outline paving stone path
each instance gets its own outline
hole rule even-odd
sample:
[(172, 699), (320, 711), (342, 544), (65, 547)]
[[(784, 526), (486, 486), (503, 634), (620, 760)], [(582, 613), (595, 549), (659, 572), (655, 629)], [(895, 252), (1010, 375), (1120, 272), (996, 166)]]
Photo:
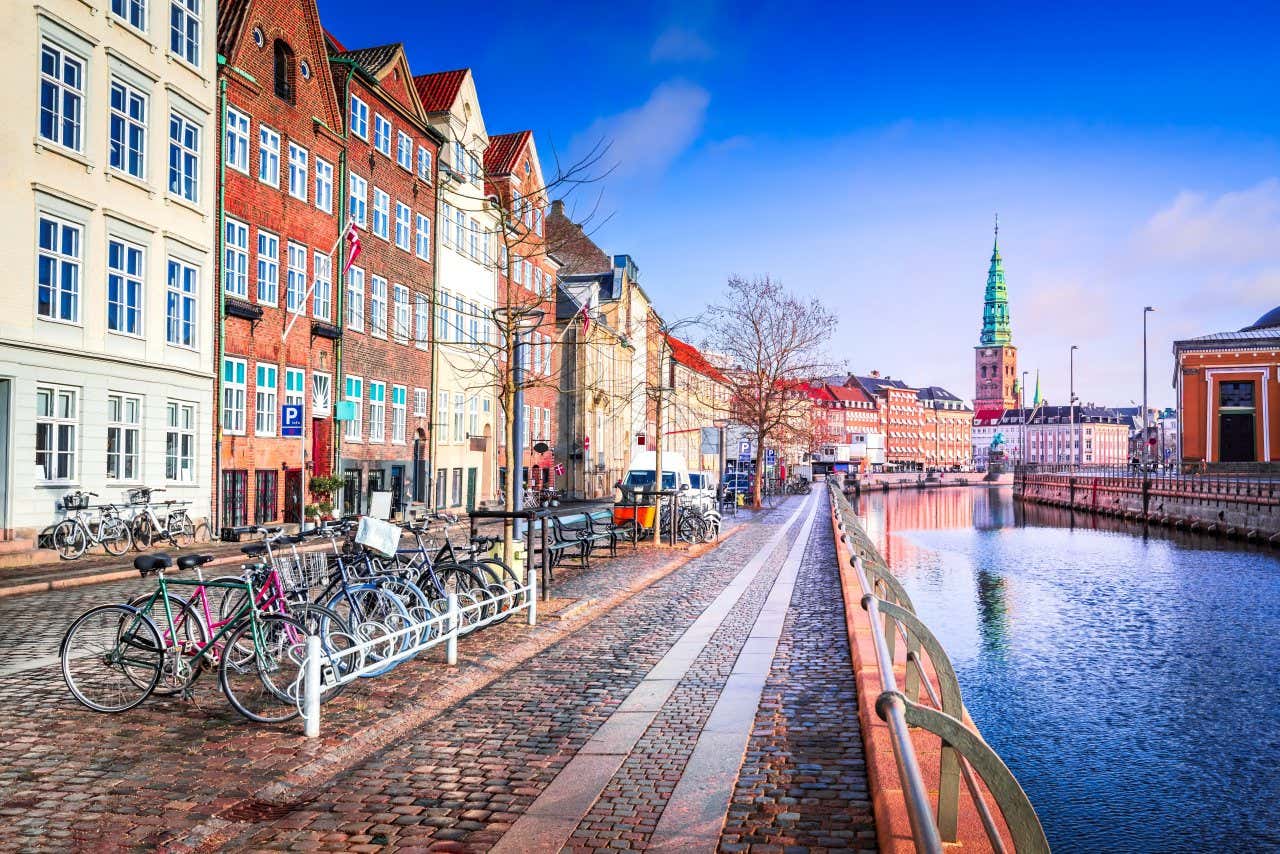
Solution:
[[(98, 716), (75, 707), (52, 665), (4, 674), (11, 651), (48, 653), (48, 632), (31, 612), (52, 611), (60, 634), (64, 615), (116, 597), (117, 584), (0, 602), (0, 826), (0, 849), (55, 850), (167, 846), (175, 849), (398, 851), (421, 850), (546, 850), (512, 829), (578, 755), (591, 755), (604, 740), (623, 733), (626, 752), (611, 754), (596, 790), (573, 814), (562, 839), (570, 850), (646, 849), (682, 776), (705, 756), (710, 733), (746, 661), (762, 662), (737, 749), (723, 786), (729, 821), (709, 842), (727, 851), (837, 850), (875, 847), (824, 495), (739, 518), (743, 528), (721, 545), (650, 582), (636, 581), (671, 556), (646, 548), (559, 575), (555, 592), (560, 603), (577, 603), (578, 614), (531, 629), (513, 620), (463, 641), (461, 667), (448, 670), (439, 654), (404, 665), (385, 677), (360, 683), (326, 709), (321, 740), (301, 739), (298, 726), (257, 727), (242, 723), (205, 679), (193, 705), (154, 700), (123, 716)], [(626, 734), (627, 709), (642, 708), (654, 675), (701, 629), (698, 654), (679, 661), (669, 692), (655, 700), (642, 729)], [(776, 656), (755, 636), (772, 612), (769, 602), (779, 603)], [(810, 508), (817, 520), (805, 542), (795, 543)]]

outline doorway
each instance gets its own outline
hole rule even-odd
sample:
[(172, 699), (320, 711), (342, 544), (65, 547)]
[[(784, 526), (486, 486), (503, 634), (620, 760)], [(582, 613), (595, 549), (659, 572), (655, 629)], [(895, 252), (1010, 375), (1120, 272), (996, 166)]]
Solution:
[(466, 509), (468, 513), (473, 512), (476, 508), (477, 468), (469, 467), (467, 471)]
[(284, 521), (289, 522), (297, 521), (301, 526), (304, 522), (302, 517), (303, 505), (301, 500), (302, 472), (297, 469), (288, 469), (285, 473)]
[(1219, 453), (1217, 458), (1222, 462), (1256, 462), (1255, 417), (1255, 385), (1252, 381), (1242, 382), (1220, 382), (1218, 388)]
[(404, 503), (404, 479), (405, 467), (401, 465), (392, 465), (390, 472), (390, 490), (392, 494), (391, 512), (393, 517), (398, 517), (402, 514)]

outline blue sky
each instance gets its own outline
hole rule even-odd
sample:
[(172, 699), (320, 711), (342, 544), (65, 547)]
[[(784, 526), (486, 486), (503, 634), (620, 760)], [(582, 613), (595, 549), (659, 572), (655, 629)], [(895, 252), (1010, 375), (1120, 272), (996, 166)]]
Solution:
[(1170, 342), (1176, 338), (1243, 326), (1280, 302), (1280, 180), (1274, 4), (1053, 4), (814, 4), (502, 4), (471, 7), (349, 4), (320, 0), (324, 23), (351, 47), (404, 40), (415, 73), (471, 66), (490, 133), (533, 128), (548, 174), (553, 150), (569, 161), (597, 139), (610, 138), (616, 169), (603, 184), (573, 199), (580, 214), (597, 208), (595, 237), (607, 251), (633, 254), (645, 286), (669, 320), (696, 315), (718, 295), (727, 274), (771, 274), (797, 292), (821, 296), (840, 315), (841, 329), (830, 355), (858, 372), (876, 369), (916, 384), (943, 384), (968, 399), (995, 211), (999, 210), (1014, 329), (1022, 369), (1039, 370), (1049, 399), (1066, 402), (1068, 347), (1078, 343), (1077, 388), (1084, 400), (1121, 405), (1141, 396), (1141, 307), (1158, 306), (1151, 320), (1151, 400), (1172, 404)]

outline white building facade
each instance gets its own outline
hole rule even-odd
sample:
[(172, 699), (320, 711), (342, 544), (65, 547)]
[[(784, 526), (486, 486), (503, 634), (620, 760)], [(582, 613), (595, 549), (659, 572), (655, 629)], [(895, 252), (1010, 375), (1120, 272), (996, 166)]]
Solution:
[(23, 542), (59, 518), (57, 500), (75, 489), (98, 493), (95, 503), (122, 501), (124, 490), (141, 485), (165, 489), (168, 499), (189, 501), (193, 518), (205, 519), (210, 509), (214, 309), (212, 246), (216, 192), (213, 135), (215, 124), (214, 4), (205, 0), (52, 0), (40, 3), (6, 3), (0, 13), (0, 39), (5, 46), (9, 111), (0, 133), (0, 194), (9, 213), (1, 243), (9, 282), (0, 291), (0, 527), (4, 539)]

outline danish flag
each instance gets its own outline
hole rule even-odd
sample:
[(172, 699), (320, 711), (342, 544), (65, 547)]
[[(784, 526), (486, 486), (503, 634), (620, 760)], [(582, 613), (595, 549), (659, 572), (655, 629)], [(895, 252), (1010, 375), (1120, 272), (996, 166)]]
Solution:
[(583, 304), (581, 311), (581, 325), (583, 334), (585, 334), (589, 331), (590, 319), (591, 321), (588, 304)]
[(349, 226), (344, 238), (347, 244), (348, 251), (346, 264), (343, 269), (344, 276), (361, 253), (362, 248), (357, 228), (353, 221)]

